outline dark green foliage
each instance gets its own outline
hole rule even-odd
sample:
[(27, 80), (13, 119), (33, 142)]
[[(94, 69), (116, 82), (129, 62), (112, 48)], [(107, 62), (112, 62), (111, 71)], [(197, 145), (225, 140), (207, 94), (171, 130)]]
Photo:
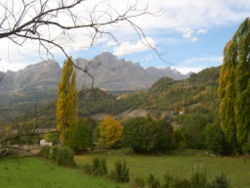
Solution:
[(247, 154), (250, 154), (250, 132), (248, 133), (247, 142), (243, 144), (242, 149), (243, 152)]
[(221, 174), (215, 177), (215, 178), (211, 184), (211, 188), (228, 188), (230, 187), (230, 183), (226, 176), (223, 174)]
[(54, 144), (58, 144), (59, 142), (59, 133), (55, 132), (53, 133), (49, 133), (44, 136), (44, 138), (46, 141), (47, 142), (52, 142)]
[(107, 174), (106, 160), (102, 158), (94, 158), (92, 162), (92, 165), (88, 164), (84, 165), (84, 171), (85, 173), (97, 176), (103, 176)]
[(127, 164), (125, 160), (121, 161), (122, 160), (119, 160), (115, 162), (115, 169), (111, 171), (110, 176), (111, 179), (117, 182), (129, 182), (129, 169), (127, 168)]
[(176, 130), (175, 128), (174, 134), (176, 146), (178, 148), (185, 148), (187, 144), (186, 144), (185, 140), (185, 136), (183, 130), (184, 129), (177, 128)]
[(192, 173), (190, 181), (191, 188), (209, 188), (209, 184), (207, 178), (207, 173), (205, 169), (204, 168), (200, 168), (198, 169), (197, 169)]
[(173, 186), (169, 188), (194, 188), (190, 186), (192, 185), (191, 184), (189, 180), (185, 179), (175, 178), (173, 184)]
[(40, 151), (39, 153), (39, 157), (40, 155), (41, 157), (46, 159), (50, 159), (50, 157), (51, 147), (49, 146), (43, 146)]
[(170, 173), (169, 175), (168, 173), (164, 175), (163, 182), (161, 186), (161, 188), (172, 188), (173, 187), (174, 179), (171, 175), (170, 177)]
[(158, 179), (156, 178), (151, 174), (150, 174), (147, 179), (146, 182), (147, 187), (150, 188), (160, 188), (160, 183)]
[[(178, 115), (179, 112), (192, 113), (211, 113), (215, 116), (217, 116), (218, 99), (217, 94), (217, 83), (220, 68), (216, 67), (217, 68), (211, 68), (204, 70), (197, 74), (193, 74), (189, 79), (178, 81), (172, 80), (168, 78), (163, 78), (158, 81), (147, 91), (142, 91), (135, 93), (125, 94), (118, 97), (107, 93), (99, 89), (85, 89), (79, 92), (78, 117), (84, 117), (99, 113), (117, 114), (127, 110), (140, 109), (152, 110), (161, 114), (164, 110), (170, 117), (174, 111), (174, 115)], [(48, 106), (39, 110), (39, 120), (41, 120), (41, 125), (45, 127), (52, 127), (55, 123), (55, 102), (51, 102)], [(25, 121), (31, 120), (34, 117), (29, 114), (29, 118), (26, 118)]]
[(72, 149), (68, 147), (64, 146), (55, 146), (52, 148), (51, 157), (52, 162), (53, 162), (58, 165), (67, 166), (73, 166), (75, 165), (74, 160), (74, 153)]
[(93, 131), (96, 126), (96, 122), (93, 120), (88, 118), (84, 119), (81, 119), (76, 122), (71, 124), (69, 129), (68, 142), (68, 146), (72, 148), (75, 152), (78, 152), (86, 150), (89, 148), (91, 148), (93, 145)]
[(204, 129), (209, 122), (210, 124), (213, 120), (213, 118), (210, 114), (190, 113), (188, 114), (184, 114), (177, 117), (176, 121), (180, 124), (182, 125), (182, 126), (181, 130), (184, 135), (185, 141), (187, 143), (188, 147), (195, 149), (200, 149), (205, 148), (205, 142)]
[(206, 128), (205, 127), (206, 144), (207, 149), (208, 149), (215, 153), (216, 154), (224, 154), (226, 149), (224, 133), (223, 132), (218, 124), (208, 124)]
[(166, 91), (172, 84), (176, 83), (176, 81), (172, 79), (167, 77), (162, 77), (164, 78), (161, 78), (153, 84), (149, 91), (153, 93), (155, 92)]
[(248, 118), (250, 113), (250, 60), (249, 56), (250, 46), (250, 20), (248, 17), (240, 26), (238, 30), (233, 37), (227, 44), (224, 49), (224, 61), (220, 75), (219, 86), (220, 106), (220, 113), (221, 125), (224, 132), (226, 140), (229, 146), (231, 146), (231, 151), (234, 152), (243, 151), (247, 153), (246, 149), (250, 143), (249, 139), (250, 127), (250, 119)]
[(143, 188), (144, 188), (145, 184), (145, 183), (144, 179), (140, 177), (135, 177), (137, 178), (133, 178), (133, 183), (136, 187)]
[(161, 187), (162, 188), (229, 188), (230, 186), (230, 184), (228, 180), (224, 174), (219, 175), (215, 177), (215, 179), (211, 182), (208, 181), (208, 178), (206, 170), (202, 167), (198, 168), (195, 168), (191, 175), (190, 179), (172, 177), (172, 176), (168, 174), (164, 175), (163, 181)]
[(137, 152), (150, 152), (157, 151), (164, 152), (172, 149), (175, 147), (174, 136), (174, 132), (172, 127), (168, 121), (167, 120), (163, 120), (155, 121), (153, 119), (149, 118), (134, 118), (125, 122), (125, 124), (123, 132), (123, 140), (124, 146), (129, 147), (134, 151)]

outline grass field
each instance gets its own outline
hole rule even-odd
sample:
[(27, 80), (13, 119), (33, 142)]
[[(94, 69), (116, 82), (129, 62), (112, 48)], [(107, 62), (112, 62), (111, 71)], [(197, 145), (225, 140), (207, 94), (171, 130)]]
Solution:
[(222, 172), (230, 179), (231, 185), (234, 188), (250, 188), (250, 160), (243, 160), (242, 158), (224, 157), (212, 157), (199, 154), (191, 152), (185, 153), (178, 153), (166, 155), (158, 156), (127, 155), (117, 153), (113, 153), (109, 152), (108, 154), (102, 154), (80, 155), (75, 157), (77, 164), (81, 167), (85, 163), (90, 163), (93, 157), (104, 157), (107, 161), (108, 169), (112, 169), (114, 164), (115, 160), (120, 159), (124, 159), (127, 161), (130, 171), (131, 177), (147, 177), (150, 173), (154, 174), (157, 178), (162, 178), (164, 173), (168, 172), (173, 175), (179, 177), (188, 177), (193, 168), (197, 166), (203, 165), (207, 169), (209, 178), (212, 178), (216, 175)]
[(188, 177), (194, 167), (202, 165), (207, 169), (209, 178), (213, 178), (214, 176), (222, 172), (227, 175), (231, 182), (232, 188), (250, 188), (250, 160), (243, 160), (242, 158), (224, 157), (212, 157), (199, 154), (195, 151), (191, 151), (158, 156), (132, 155), (124, 154), (115, 150), (106, 152), (106, 154), (95, 154), (79, 155), (75, 157), (78, 168), (66, 168), (54, 165), (47, 161), (34, 158), (6, 159), (0, 161), (0, 187), (5, 188), (83, 188), (129, 188), (129, 184), (117, 184), (110, 181), (106, 178), (94, 177), (84, 174), (81, 169), (84, 164), (91, 162), (93, 157), (102, 157), (106, 159), (109, 170), (113, 169), (114, 163), (117, 159), (125, 159), (127, 162), (130, 169), (130, 173), (131, 177), (146, 177), (151, 173), (157, 177), (162, 178), (164, 173), (168, 172), (174, 176), (179, 177)]
[(129, 185), (119, 185), (112, 182), (107, 179), (103, 178), (89, 176), (85, 174), (80, 170), (61, 167), (50, 163), (50, 162), (34, 158), (20, 158), (19, 160), (15, 159), (8, 159), (0, 160), (0, 187), (3, 188), (119, 188), (129, 188)]

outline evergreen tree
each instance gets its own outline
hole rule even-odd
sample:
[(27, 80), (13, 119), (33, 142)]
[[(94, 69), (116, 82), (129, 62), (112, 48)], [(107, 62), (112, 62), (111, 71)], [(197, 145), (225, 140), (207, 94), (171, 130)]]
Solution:
[(77, 121), (77, 97), (76, 78), (76, 74), (73, 68), (73, 63), (70, 57), (65, 62), (63, 67), (61, 80), (58, 86), (57, 111), (56, 110), (57, 120), (57, 128), (60, 132), (60, 142), (64, 145), (68, 145), (68, 137), (70, 124), (71, 124)]
[(221, 100), (220, 107), (221, 126), (224, 132), (227, 143), (231, 146), (234, 151), (239, 149), (240, 151), (244, 148), (249, 148), (250, 140), (250, 120), (249, 116), (250, 112), (250, 20), (248, 17), (241, 25), (238, 30), (233, 37), (231, 41), (229, 41), (224, 50), (224, 62), (221, 70), (219, 84), (219, 96)]

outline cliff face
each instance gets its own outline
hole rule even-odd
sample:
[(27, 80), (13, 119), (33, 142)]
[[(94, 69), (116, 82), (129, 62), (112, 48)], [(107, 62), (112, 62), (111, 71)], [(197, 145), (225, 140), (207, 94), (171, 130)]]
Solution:
[[(170, 68), (160, 69), (153, 67), (145, 69), (138, 64), (123, 59), (119, 59), (115, 56), (109, 53), (102, 53), (91, 60), (87, 60), (79, 58), (75, 60), (78, 66), (82, 67), (83, 69), (87, 69), (94, 78), (94, 86), (110, 90), (132, 90), (149, 88), (155, 81), (162, 77), (169, 77), (177, 80), (186, 78), (186, 76), (177, 71)], [(61, 68), (56, 62), (50, 61), (41, 62), (37, 64), (27, 66), (25, 69), (15, 72), (10, 71), (6, 72), (0, 85), (0, 92), (8, 93), (9, 92), (15, 93), (26, 92), (35, 92), (40, 91), (55, 90), (60, 79), (61, 73)], [(87, 87), (91, 86), (91, 78), (81, 71), (76, 69), (78, 88)]]
[(40, 62), (40, 63), (32, 65), (27, 66), (25, 69), (17, 71), (18, 72), (8, 71), (4, 73), (2, 81), (0, 85), (0, 92), (7, 92), (18, 93), (23, 91), (24, 92), (32, 92), (48, 90), (54, 89), (56, 88), (61, 75), (61, 70), (60, 66), (56, 63), (50, 60), (48, 61)]

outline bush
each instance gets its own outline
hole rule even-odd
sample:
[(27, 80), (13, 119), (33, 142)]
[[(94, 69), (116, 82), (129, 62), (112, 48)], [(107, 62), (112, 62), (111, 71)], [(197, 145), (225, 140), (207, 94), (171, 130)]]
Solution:
[(177, 116), (176, 120), (181, 126), (181, 131), (184, 133), (185, 141), (188, 147), (194, 149), (201, 149), (205, 148), (205, 143), (204, 130), (207, 124), (211, 123), (213, 119), (213, 117), (211, 114), (195, 113), (186, 113), (188, 114), (183, 114), (179, 116)]
[(55, 132), (53, 133), (49, 133), (44, 136), (45, 141), (48, 142), (52, 142), (54, 144), (58, 144), (59, 142), (59, 133)]
[(191, 186), (190, 180), (189, 182), (187, 179), (183, 179), (175, 178), (173, 182), (173, 186), (168, 188), (194, 188), (192, 187)]
[(146, 181), (147, 187), (150, 188), (159, 188), (160, 187), (160, 183), (158, 179), (157, 179), (151, 174), (150, 174)]
[(39, 157), (40, 155), (41, 157), (46, 159), (50, 159), (50, 155), (51, 147), (49, 146), (43, 146), (40, 151), (39, 153)]
[[(230, 184), (228, 180), (224, 174), (217, 176), (215, 178), (212, 182), (208, 182), (207, 174), (206, 170), (202, 167), (198, 168), (195, 168), (191, 175), (190, 180), (179, 178), (174, 178), (172, 177), (168, 174), (164, 175), (164, 176), (161, 188), (229, 188), (230, 186)], [(148, 187), (153, 188), (159, 186), (159, 181), (156, 179), (155, 179), (153, 175), (150, 175), (147, 181), (148, 185)]]
[(96, 125), (94, 120), (87, 118), (89, 119), (80, 119), (80, 120), (76, 122), (71, 124), (69, 129), (68, 136), (68, 143), (67, 145), (73, 149), (76, 152), (84, 151), (93, 146), (93, 129), (94, 129)]
[(129, 169), (127, 168), (127, 164), (125, 160), (121, 161), (119, 160), (115, 162), (115, 169), (112, 171), (111, 172), (110, 176), (112, 180), (116, 181), (117, 182), (129, 182)]
[(135, 177), (137, 178), (133, 178), (133, 184), (137, 187), (144, 188), (145, 184), (145, 183), (144, 179), (140, 177)]
[(55, 146), (52, 148), (51, 157), (52, 162), (56, 163), (57, 165), (68, 166), (74, 166), (75, 162), (74, 164), (74, 153), (72, 149), (68, 147), (64, 146)]
[(127, 121), (125, 123), (123, 134), (123, 143), (125, 147), (129, 147), (135, 152), (164, 152), (172, 149), (175, 147), (174, 136), (174, 132), (172, 127), (168, 121), (166, 120), (155, 121), (151, 118), (145, 118), (139, 117), (141, 118), (134, 118)]
[(182, 149), (187, 147), (187, 145), (185, 141), (185, 137), (182, 129), (178, 128), (176, 128), (174, 133), (176, 146), (177, 148), (181, 148)]
[(210, 150), (216, 154), (224, 154), (225, 152), (225, 137), (223, 131), (222, 131), (220, 126), (216, 124), (208, 124), (206, 128), (205, 129), (206, 143), (206, 147)]
[(88, 174), (91, 174), (97, 176), (102, 176), (107, 174), (106, 160), (101, 158), (94, 158), (92, 162), (92, 165), (87, 164), (85, 165), (84, 166), (84, 172)]
[(89, 164), (85, 164), (83, 167), (84, 174), (85, 173), (91, 175), (93, 172), (93, 166)]
[(230, 187), (230, 183), (224, 174), (223, 174), (216, 176), (211, 185), (212, 188), (228, 188)]
[(207, 174), (206, 170), (202, 167), (195, 169), (195, 171), (191, 174), (191, 178), (190, 183), (191, 181), (191, 187), (194, 188), (206, 188), (208, 187)]
[(172, 188), (173, 186), (174, 181), (173, 176), (172, 178), (169, 174), (165, 174), (163, 180), (163, 182), (161, 188)]

